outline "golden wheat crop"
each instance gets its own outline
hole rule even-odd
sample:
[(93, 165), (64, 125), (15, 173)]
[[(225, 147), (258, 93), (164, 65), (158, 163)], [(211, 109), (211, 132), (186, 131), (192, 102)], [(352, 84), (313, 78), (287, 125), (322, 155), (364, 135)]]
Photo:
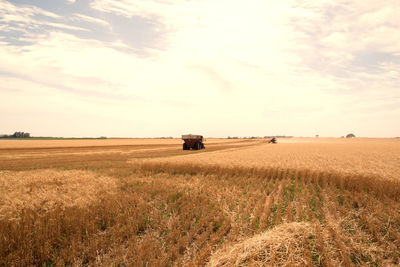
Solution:
[[(120, 138), (111, 138), (109, 139), (62, 139), (58, 140), (54, 139), (45, 140), (41, 139), (25, 140), (14, 140), (0, 139), (0, 149), (9, 148), (49, 148), (56, 147), (60, 148), (65, 147), (81, 147), (116, 146), (145, 145), (168, 145), (172, 144), (176, 145), (182, 143), (182, 140), (178, 138)], [(207, 138), (205, 142), (208, 144), (218, 143), (222, 143), (233, 142), (229, 139)]]
[(49, 169), (44, 170), (26, 171), (17, 172), (5, 171), (0, 171), (0, 196), (0, 219), (16, 219), (21, 210), (26, 209), (41, 210), (42, 213), (57, 207), (69, 207), (78, 206), (85, 207), (91, 202), (96, 202), (99, 194), (108, 194), (113, 193), (116, 189), (116, 181), (110, 177), (103, 176), (92, 172), (77, 170), (65, 170), (65, 171)]
[(11, 266), (37, 265), (42, 266), (99, 266), (302, 266), (395, 266), (400, 264), (400, 219), (399, 140), (373, 139), (352, 140), (322, 139), (286, 139), (275, 145), (267, 145), (262, 140), (210, 143), (201, 151), (182, 151), (180, 141), (175, 145), (159, 139), (158, 144), (81, 146), (77, 147), (30, 148), (0, 149), (0, 265)]
[(280, 139), (278, 145), (269, 145), (265, 143), (240, 150), (218, 151), (211, 153), (204, 153), (180, 156), (169, 158), (155, 159), (156, 161), (169, 162), (196, 163), (194, 164), (212, 164), (228, 166), (261, 167), (293, 168), (300, 169), (309, 169), (323, 171), (331, 171), (349, 174), (372, 175), (370, 176), (392, 179), (400, 179), (400, 139), (352, 139), (316, 138), (312, 139), (308, 138), (294, 138), (290, 139)]

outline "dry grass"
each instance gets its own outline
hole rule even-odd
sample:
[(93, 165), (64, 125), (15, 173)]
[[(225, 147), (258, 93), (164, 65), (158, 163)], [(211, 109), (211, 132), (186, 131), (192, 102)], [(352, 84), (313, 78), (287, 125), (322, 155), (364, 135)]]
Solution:
[(307, 222), (293, 222), (280, 225), (272, 229), (256, 235), (237, 243), (232, 246), (228, 246), (214, 252), (207, 266), (266, 266), (276, 265), (283, 266), (304, 266), (313, 264), (307, 261), (309, 257), (311, 243), (315, 240), (317, 231), (315, 225)]
[(190, 156), (179, 156), (175, 158), (162, 159), (163, 161), (172, 162), (185, 162), (199, 164), (214, 164), (226, 166), (267, 167), (307, 169), (317, 170), (325, 172), (328, 171), (353, 175), (361, 175), (379, 177), (391, 179), (400, 179), (400, 139), (331, 139), (317, 138), (313, 139), (307, 138), (282, 139), (278, 140), (279, 144), (275, 145), (271, 145), (265, 144), (244, 149), (232, 151), (221, 151), (208, 154), (194, 154)]
[[(160, 139), (158, 144), (152, 144), (118, 145), (112, 146), (108, 145), (94, 146), (64, 147), (60, 146), (35, 148), (8, 148), (0, 149), (0, 170), (21, 170), (51, 168), (106, 168), (109, 166), (124, 165), (128, 159), (138, 159), (168, 157), (179, 155), (189, 155), (199, 153), (209, 152), (234, 148), (246, 147), (252, 145), (256, 145), (259, 141), (249, 140), (240, 140), (232, 142), (214, 143), (207, 143), (207, 149), (199, 151), (182, 151), (181, 142), (179, 145), (165, 144)], [(54, 143), (56, 141), (50, 140)], [(36, 142), (36, 140), (31, 141)]]
[(57, 207), (72, 207), (76, 206), (85, 207), (91, 203), (97, 201), (99, 194), (112, 193), (116, 191), (117, 183), (114, 179), (91, 172), (76, 170), (61, 171), (59, 170), (48, 169), (36, 171), (24, 171), (16, 173), (9, 171), (0, 171), (0, 207), (0, 219), (18, 219), (18, 214), (24, 209), (40, 210), (40, 212), (46, 212)]
[[(178, 145), (182, 144), (182, 140), (178, 138), (165, 139), (149, 138), (120, 138), (116, 139), (110, 138), (108, 139), (72, 139), (56, 140), (52, 139), (48, 140), (32, 139), (33, 140), (21, 139), (22, 140), (14, 139), (10, 140), (4, 139), (0, 139), (0, 149), (11, 148), (15, 149), (18, 148), (22, 149), (31, 148), (51, 148), (74, 147), (93, 147), (116, 146), (131, 146), (144, 145), (148, 146), (155, 145)], [(233, 140), (225, 139), (211, 138), (207, 138), (205, 142), (206, 144), (223, 143), (229, 143)]]
[[(256, 146), (254, 142), (242, 143), (210, 144), (205, 151), (184, 151), (168, 144), (159, 149), (149, 146), (117, 146), (89, 148), (59, 148), (52, 150), (8, 150), (7, 154), (14, 153), (15, 158), (0, 162), (0, 210), (0, 265), (11, 266), (39, 265), (74, 266), (90, 265), (155, 266), (261, 266), (395, 266), (400, 264), (400, 185), (393, 162), (382, 163), (379, 176), (369, 168), (365, 173), (351, 165), (349, 170), (331, 167), (345, 165), (333, 158), (346, 155), (346, 160), (354, 162), (370, 159), (379, 152), (378, 162), (382, 158), (396, 162), (399, 154), (397, 141), (372, 140), (352, 141), (334, 140), (305, 143), (303, 138), (301, 142)], [(273, 162), (273, 152), (281, 158), (291, 157), (292, 163), (284, 161), (280, 166)], [(331, 158), (331, 166), (323, 169), (322, 164)], [(303, 156), (306, 165), (298, 163)], [(271, 165), (265, 162), (271, 158)], [(322, 161), (313, 161), (322, 157)]]

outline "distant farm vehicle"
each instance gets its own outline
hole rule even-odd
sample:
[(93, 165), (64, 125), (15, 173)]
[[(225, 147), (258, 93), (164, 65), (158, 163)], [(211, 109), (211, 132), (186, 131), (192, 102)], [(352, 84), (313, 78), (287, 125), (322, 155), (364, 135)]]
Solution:
[(197, 150), (204, 149), (205, 147), (203, 143), (203, 136), (199, 135), (194, 135), (191, 134), (187, 135), (182, 135), (182, 139), (184, 140), (183, 146), (183, 150), (188, 150), (192, 149), (193, 150)]
[(277, 143), (277, 141), (275, 137), (274, 137), (268, 141), (269, 145), (270, 143), (275, 144)]

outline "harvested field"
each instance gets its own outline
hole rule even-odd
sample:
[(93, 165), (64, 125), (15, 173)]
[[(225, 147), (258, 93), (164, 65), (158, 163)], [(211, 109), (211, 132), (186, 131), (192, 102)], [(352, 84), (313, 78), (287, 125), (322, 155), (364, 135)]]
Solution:
[(182, 151), (180, 144), (159, 143), (140, 146), (103, 145), (89, 148), (61, 148), (57, 146), (52, 150), (36, 148), (0, 150), (0, 213), (0, 265), (72, 265), (201, 266), (396, 266), (400, 264), (400, 163), (400, 142), (393, 139), (362, 140), (321, 139), (287, 139), (275, 145), (264, 144), (263, 140), (206, 143), (206, 149), (201, 151)]
[[(59, 140), (55, 139), (43, 140), (39, 139), (35, 140), (28, 140), (24, 139), (20, 140), (16, 139), (9, 140), (5, 139), (0, 140), (0, 149), (7, 148), (20, 148), (24, 149), (29, 148), (47, 148), (80, 147), (89, 147), (120, 146), (136, 146), (143, 145), (141, 146), (158, 145), (176, 145), (182, 143), (180, 139), (174, 138), (156, 139), (158, 138), (120, 138), (118, 139), (63, 139)], [(228, 139), (208, 138), (206, 143), (218, 143), (233, 142)]]
[(225, 166), (260, 167), (289, 168), (317, 170), (325, 172), (329, 171), (353, 175), (362, 175), (393, 179), (399, 179), (400, 159), (400, 139), (360, 139), (308, 138), (292, 138), (288, 139), (281, 139), (279, 145), (265, 145), (232, 151), (220, 151), (209, 154), (193, 154), (189, 156), (182, 156), (175, 158), (160, 159), (164, 162), (172, 162), (189, 163)]
[(21, 213), (21, 210), (26, 209), (40, 210), (42, 213), (53, 209), (57, 207), (72, 207), (76, 206), (85, 207), (91, 203), (97, 201), (98, 195), (108, 193), (115, 193), (118, 182), (110, 177), (105, 177), (98, 174), (80, 170), (68, 170), (64, 171), (49, 169), (36, 171), (22, 171), (18, 173), (7, 171), (0, 171), (0, 195), (2, 196), (0, 200), (0, 213), (1, 219), (8, 218), (13, 218), (18, 219), (17, 214)]

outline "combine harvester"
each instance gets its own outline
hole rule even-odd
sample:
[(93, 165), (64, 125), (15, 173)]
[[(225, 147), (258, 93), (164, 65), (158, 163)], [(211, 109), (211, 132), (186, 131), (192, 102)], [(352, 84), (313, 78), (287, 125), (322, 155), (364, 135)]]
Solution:
[(199, 135), (195, 135), (190, 134), (186, 135), (182, 135), (182, 139), (184, 140), (183, 146), (183, 150), (188, 150), (192, 149), (193, 150), (197, 150), (204, 149), (205, 147), (203, 143), (203, 136)]

